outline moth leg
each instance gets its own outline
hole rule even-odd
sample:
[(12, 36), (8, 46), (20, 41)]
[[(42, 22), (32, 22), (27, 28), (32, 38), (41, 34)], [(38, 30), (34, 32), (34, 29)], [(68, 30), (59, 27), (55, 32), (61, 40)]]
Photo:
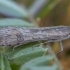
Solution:
[(14, 49), (18, 46), (14, 46), (13, 50), (16, 50)]
[(63, 51), (63, 48), (62, 41), (60, 41), (60, 46), (61, 50), (57, 53), (55, 54), (57, 55)]
[(13, 50), (14, 52), (15, 48), (23, 44), (19, 44), (19, 45), (14, 46)]
[(41, 44), (42, 45), (47, 43), (49, 42), (45, 42), (43, 43), (37, 44), (33, 46), (33, 47), (37, 46)]

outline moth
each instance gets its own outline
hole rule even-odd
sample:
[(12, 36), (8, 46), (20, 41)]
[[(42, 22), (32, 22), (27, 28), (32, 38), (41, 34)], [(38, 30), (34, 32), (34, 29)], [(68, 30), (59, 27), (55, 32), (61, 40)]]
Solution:
[(42, 28), (37, 27), (33, 28), (35, 27), (13, 27), (9, 26), (7, 27), (1, 27), (0, 30), (0, 46), (14, 46), (22, 44), (25, 44), (31, 42), (45, 40), (48, 42), (53, 42), (60, 41), (61, 51), (58, 52), (64, 51), (63, 50), (63, 49), (61, 41), (66, 39), (70, 38), (70, 26), (59, 26), (45, 27), (40, 27)]

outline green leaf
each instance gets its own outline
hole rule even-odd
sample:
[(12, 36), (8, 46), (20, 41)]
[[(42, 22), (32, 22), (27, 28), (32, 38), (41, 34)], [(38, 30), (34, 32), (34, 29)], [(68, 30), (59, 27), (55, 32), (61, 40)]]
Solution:
[(6, 56), (4, 55), (2, 54), (4, 53), (0, 53), (0, 70), (11, 70), (11, 68), (8, 60)]
[(7, 18), (5, 19), (0, 19), (0, 27), (5, 26), (20, 26), (23, 27), (21, 26), (28, 27), (33, 26), (35, 25), (24, 20), (13, 18)]
[(44, 56), (33, 59), (27, 62), (20, 67), (20, 70), (57, 70), (58, 67), (56, 63), (54, 63), (51, 65), (49, 65), (51, 60), (53, 60), (53, 56), (52, 58), (49, 54), (48, 56)]
[(24, 17), (28, 17), (28, 13), (27, 12), (24, 8), (22, 9), (18, 4), (13, 1), (9, 0), (0, 0), (0, 13), (3, 14), (7, 16), (14, 17), (18, 17), (23, 18)]
[(48, 48), (45, 49), (40, 46), (38, 47), (33, 47), (35, 48), (30, 47), (23, 49), (19, 51), (14, 54), (13, 55), (12, 60), (13, 58), (13, 62), (19, 65), (19, 64), (23, 64), (23, 63), (27, 62), (27, 61), (37, 57), (43, 56), (47, 51)]
[(5, 70), (12, 70), (10, 66), (10, 64), (7, 57), (5, 55), (4, 60)]
[(4, 62), (3, 55), (4, 54), (0, 53), (0, 70), (5, 70)]
[[(39, 44), (39, 42), (33, 42), (29, 43), (17, 46), (15, 49), (14, 46), (12, 47), (13, 46), (9, 47), (7, 46), (5, 51), (9, 58), (12, 58), (14, 54), (22, 50), (23, 49), (30, 47), (34, 47), (32, 46)], [(14, 50), (13, 51), (13, 49), (14, 49)]]

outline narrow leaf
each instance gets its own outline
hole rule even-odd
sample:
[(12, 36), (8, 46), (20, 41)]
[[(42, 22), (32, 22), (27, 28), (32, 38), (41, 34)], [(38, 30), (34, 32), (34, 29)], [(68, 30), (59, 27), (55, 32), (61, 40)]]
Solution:
[(44, 17), (46, 15), (55, 8), (55, 6), (62, 0), (49, 0), (48, 2), (39, 13), (36, 17)]
[(4, 62), (3, 55), (4, 54), (0, 53), (0, 70), (5, 70)]
[(6, 15), (6, 16), (15, 17), (22, 17), (20, 18), (24, 17), (28, 17), (28, 14), (26, 10), (21, 8), (22, 7), (18, 7), (20, 6), (13, 1), (9, 0), (0, 0), (0, 13)]
[(7, 57), (4, 57), (4, 60), (5, 70), (13, 70), (11, 68)]
[(23, 26), (26, 27), (33, 26), (35, 25), (24, 20), (13, 18), (8, 18), (6, 19), (0, 19), (0, 27), (5, 26)]

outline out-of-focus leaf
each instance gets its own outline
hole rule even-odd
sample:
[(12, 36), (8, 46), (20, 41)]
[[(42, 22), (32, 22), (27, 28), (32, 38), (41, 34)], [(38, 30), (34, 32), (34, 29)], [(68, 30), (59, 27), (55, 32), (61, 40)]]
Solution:
[(27, 12), (23, 7), (23, 9), (13, 1), (9, 0), (0, 0), (0, 13), (6, 15), (7, 16), (14, 17), (18, 17), (23, 18), (24, 17), (28, 17), (28, 13)]
[(49, 0), (49, 1), (39, 13), (37, 16), (39, 17), (43, 17), (49, 13), (53, 8), (54, 10), (54, 7), (62, 0)]
[(49, 1), (47, 0), (34, 0), (33, 4), (29, 7), (28, 11), (30, 12), (33, 17), (37, 15), (38, 11), (39, 13), (41, 9), (46, 3), (47, 2)]
[(38, 47), (31, 48), (33, 47), (31, 47), (23, 49), (12, 55), (14, 56), (11, 58), (13, 58), (13, 62), (19, 65), (21, 65), (23, 63), (27, 62), (27, 61), (37, 57), (43, 56), (47, 51), (47, 48), (45, 48), (45, 49), (40, 46)]
[(27, 62), (23, 65), (21, 66), (20, 70), (29, 70), (27, 69), (32, 70), (57, 70), (58, 67), (56, 63), (55, 62), (51, 65), (49, 65), (51, 61), (52, 59), (53, 61), (53, 57), (52, 57), (48, 55), (48, 56), (39, 57), (34, 59)]
[(6, 19), (0, 19), (0, 27), (5, 26), (21, 26), (28, 27), (33, 26), (35, 25), (24, 20), (13, 18), (8, 18)]
[(32, 66), (29, 67), (19, 69), (21, 70), (58, 70), (57, 66), (56, 65), (56, 64), (51, 65), (53, 66), (43, 66), (39, 67), (35, 66), (31, 67)]

